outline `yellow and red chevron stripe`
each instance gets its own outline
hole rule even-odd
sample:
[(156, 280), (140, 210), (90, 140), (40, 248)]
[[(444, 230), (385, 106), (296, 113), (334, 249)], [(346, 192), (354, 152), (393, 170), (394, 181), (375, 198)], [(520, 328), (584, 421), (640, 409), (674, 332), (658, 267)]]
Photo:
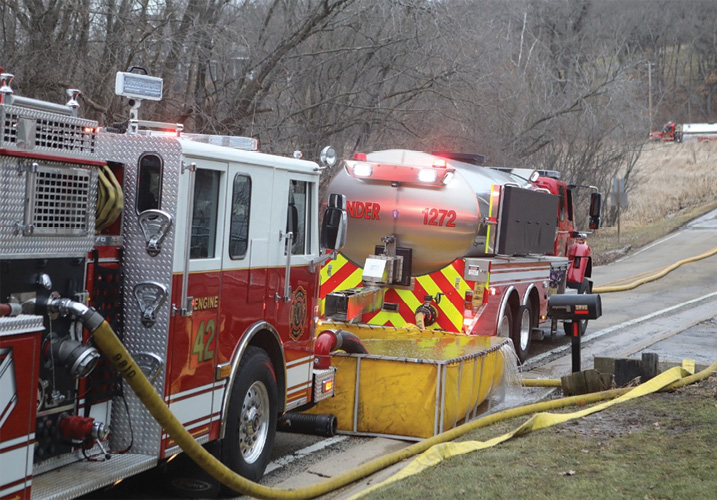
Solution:
[[(388, 288), (383, 302), (398, 304), (398, 312), (382, 310), (366, 314), (362, 317), (362, 322), (374, 325), (385, 326), (402, 327), (415, 322), (415, 311), (423, 302), (426, 295), (434, 297), (434, 304), (438, 311), (438, 320), (428, 328), (457, 332), (461, 332), (463, 324), (465, 292), (471, 288), (463, 278), (464, 262), (461, 258), (438, 271), (415, 278), (413, 290)], [(362, 269), (340, 255), (337, 259), (324, 266), (321, 271), (321, 281), (320, 296), (323, 313), (323, 300), (327, 293), (361, 286)], [(439, 292), (443, 294), (439, 303), (435, 305), (435, 299)]]

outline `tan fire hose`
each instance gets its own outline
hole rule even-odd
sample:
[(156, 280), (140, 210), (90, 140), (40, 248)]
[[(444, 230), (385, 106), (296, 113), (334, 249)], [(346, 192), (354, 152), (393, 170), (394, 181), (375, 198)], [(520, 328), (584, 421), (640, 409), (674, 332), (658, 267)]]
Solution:
[(663, 277), (673, 270), (685, 264), (690, 263), (710, 257), (717, 254), (717, 247), (716, 247), (702, 254), (689, 258), (681, 260), (667, 267), (660, 271), (627, 284), (623, 285), (606, 285), (598, 287), (594, 287), (592, 291), (594, 293), (607, 293), (631, 290), (641, 285), (658, 279)]
[[(630, 388), (612, 390), (536, 403), (506, 410), (480, 418), (385, 456), (373, 460), (357, 468), (310, 486), (287, 490), (267, 487), (243, 478), (227, 467), (196, 442), (172, 413), (115, 334), (109, 324), (104, 320), (95, 329), (92, 321), (85, 325), (93, 332), (95, 344), (103, 351), (157, 421), (163, 427), (182, 450), (208, 473), (222, 483), (241, 494), (268, 499), (298, 499), (311, 498), (328, 493), (417, 454), (422, 453), (437, 444), (454, 440), (470, 431), (507, 419), (577, 404), (582, 405), (615, 398), (627, 392)], [(708, 377), (717, 367), (717, 361), (707, 369), (672, 384), (668, 388), (682, 386)]]

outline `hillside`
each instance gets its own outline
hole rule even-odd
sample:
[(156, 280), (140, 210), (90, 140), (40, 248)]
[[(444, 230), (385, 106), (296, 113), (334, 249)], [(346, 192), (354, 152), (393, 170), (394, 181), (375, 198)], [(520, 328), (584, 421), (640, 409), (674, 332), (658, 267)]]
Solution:
[(605, 226), (590, 236), (590, 243), (593, 248), (595, 263), (599, 265), (606, 264), (630, 251), (643, 246), (668, 234), (695, 218), (717, 208), (717, 142), (680, 144), (664, 143), (653, 143), (647, 144), (629, 179), (628, 186), (628, 208), (622, 213), (619, 234), (616, 226)]
[(717, 199), (717, 141), (706, 143), (653, 143), (647, 144), (630, 178), (628, 189), (629, 206), (622, 216), (622, 227), (639, 226), (675, 216), (690, 209)]

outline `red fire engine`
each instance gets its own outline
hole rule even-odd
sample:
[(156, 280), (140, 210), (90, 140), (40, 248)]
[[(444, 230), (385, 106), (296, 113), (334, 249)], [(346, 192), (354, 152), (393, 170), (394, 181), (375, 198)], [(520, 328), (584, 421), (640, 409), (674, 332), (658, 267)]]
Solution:
[(0, 145), (0, 347), (0, 498), (73, 498), (152, 467), (180, 450), (94, 345), (92, 336), (82, 327), (94, 307), (108, 321), (176, 417), (200, 443), (215, 443), (215, 452), (226, 465), (248, 478), (259, 479), (268, 461), (278, 416), (332, 395), (334, 369), (314, 369), (314, 345), (320, 264), (330, 255), (319, 248), (338, 249), (346, 222), (340, 195), (324, 216), (325, 226), (319, 229), (319, 166), (313, 162), (258, 153), (254, 139), (184, 134), (181, 126), (138, 120), (137, 111), (142, 99), (161, 99), (162, 80), (135, 73), (118, 73), (116, 93), (130, 98), (130, 120), (113, 128), (100, 129), (96, 122), (77, 117), (77, 90), (64, 106), (13, 95), (10, 74), (2, 74)]
[[(338, 259), (327, 264), (322, 271), (321, 295), (328, 324), (359, 323), (390, 328), (419, 327), (475, 335), (496, 335), (511, 338), (520, 361), (527, 359), (532, 337), (543, 336), (541, 325), (547, 324), (547, 302), (549, 294), (570, 292), (589, 293), (593, 258), (584, 234), (575, 231), (572, 188), (559, 179), (557, 172), (482, 167), (483, 156), (440, 152), (435, 154), (404, 150), (390, 150), (356, 155), (332, 180), (328, 190), (346, 194), (349, 226), (347, 243)], [(591, 228), (599, 227), (600, 195), (594, 192), (591, 201)], [(565, 332), (573, 332), (572, 323), (565, 323)], [(554, 333), (558, 322), (553, 319), (549, 330)], [(587, 322), (581, 322), (582, 332)]]

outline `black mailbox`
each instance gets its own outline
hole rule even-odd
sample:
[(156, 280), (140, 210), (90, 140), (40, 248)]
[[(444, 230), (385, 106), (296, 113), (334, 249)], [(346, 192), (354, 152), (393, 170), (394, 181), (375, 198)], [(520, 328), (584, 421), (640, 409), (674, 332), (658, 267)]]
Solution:
[(568, 320), (568, 321), (589, 320), (597, 319), (602, 315), (601, 304), (601, 299), (599, 294), (560, 294), (558, 295), (551, 295), (548, 300), (548, 316), (553, 319)]

